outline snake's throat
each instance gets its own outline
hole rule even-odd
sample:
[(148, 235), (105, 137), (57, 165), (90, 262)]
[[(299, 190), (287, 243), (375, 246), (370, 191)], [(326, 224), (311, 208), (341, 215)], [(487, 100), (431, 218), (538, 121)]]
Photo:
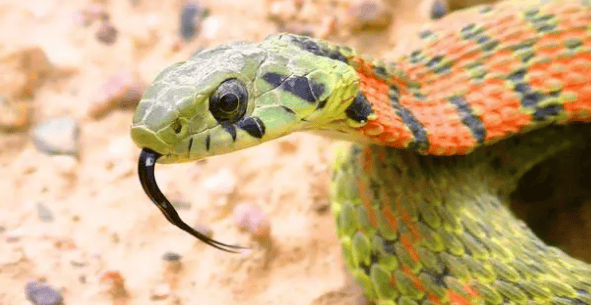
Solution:
[(141, 184), (146, 194), (151, 200), (161, 211), (169, 222), (203, 242), (218, 249), (229, 252), (239, 252), (237, 251), (243, 247), (222, 243), (208, 237), (203, 234), (196, 231), (182, 220), (173, 206), (159, 189), (154, 174), (156, 161), (163, 155), (144, 147), (140, 154), (138, 166), (138, 173)]

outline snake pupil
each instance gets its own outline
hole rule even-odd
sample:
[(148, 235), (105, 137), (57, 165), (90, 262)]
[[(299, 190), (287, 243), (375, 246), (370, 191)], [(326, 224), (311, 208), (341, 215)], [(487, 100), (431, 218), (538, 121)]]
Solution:
[(239, 103), (239, 99), (236, 95), (232, 93), (228, 93), (228, 94), (223, 95), (220, 100), (220, 109), (225, 112), (231, 112), (237, 108)]
[(222, 82), (210, 97), (209, 110), (216, 120), (220, 123), (234, 123), (241, 119), (245, 113), (248, 100), (248, 93), (246, 87), (241, 82), (234, 78)]

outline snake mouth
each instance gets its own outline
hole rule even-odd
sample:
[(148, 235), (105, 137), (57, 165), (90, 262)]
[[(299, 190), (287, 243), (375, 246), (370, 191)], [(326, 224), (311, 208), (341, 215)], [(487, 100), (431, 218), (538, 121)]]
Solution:
[(169, 222), (203, 242), (218, 249), (229, 252), (237, 253), (243, 247), (222, 243), (208, 237), (203, 234), (196, 231), (183, 221), (175, 209), (158, 187), (154, 174), (156, 161), (163, 155), (144, 147), (140, 154), (138, 165), (138, 173), (140, 182), (146, 194), (151, 200), (161, 211)]

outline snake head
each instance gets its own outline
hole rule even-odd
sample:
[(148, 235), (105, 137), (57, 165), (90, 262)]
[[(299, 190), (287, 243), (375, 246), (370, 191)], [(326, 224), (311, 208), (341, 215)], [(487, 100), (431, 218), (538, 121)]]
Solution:
[(357, 86), (355, 73), (346, 63), (324, 56), (318, 56), (302, 45), (302, 38), (294, 35), (275, 35), (268, 38), (258, 45), (245, 43), (234, 43), (199, 52), (186, 61), (172, 65), (160, 73), (145, 93), (136, 110), (131, 131), (132, 138), (139, 147), (149, 149), (161, 155), (157, 163), (174, 163), (200, 159), (208, 156), (221, 154), (252, 146), (297, 131), (312, 129), (322, 129), (322, 124), (342, 119), (344, 109), (337, 108), (348, 106), (341, 101), (351, 101)]

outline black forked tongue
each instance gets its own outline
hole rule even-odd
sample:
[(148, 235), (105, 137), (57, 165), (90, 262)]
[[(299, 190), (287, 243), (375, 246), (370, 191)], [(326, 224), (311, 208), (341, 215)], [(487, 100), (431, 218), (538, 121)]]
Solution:
[(160, 190), (157, 185), (155, 178), (154, 171), (156, 160), (162, 156), (158, 153), (144, 147), (141, 152), (139, 159), (138, 169), (139, 179), (144, 190), (153, 203), (159, 208), (169, 222), (207, 244), (221, 250), (236, 253), (243, 247), (222, 243), (208, 237), (203, 234), (198, 232), (184, 222), (180, 217), (172, 205)]

